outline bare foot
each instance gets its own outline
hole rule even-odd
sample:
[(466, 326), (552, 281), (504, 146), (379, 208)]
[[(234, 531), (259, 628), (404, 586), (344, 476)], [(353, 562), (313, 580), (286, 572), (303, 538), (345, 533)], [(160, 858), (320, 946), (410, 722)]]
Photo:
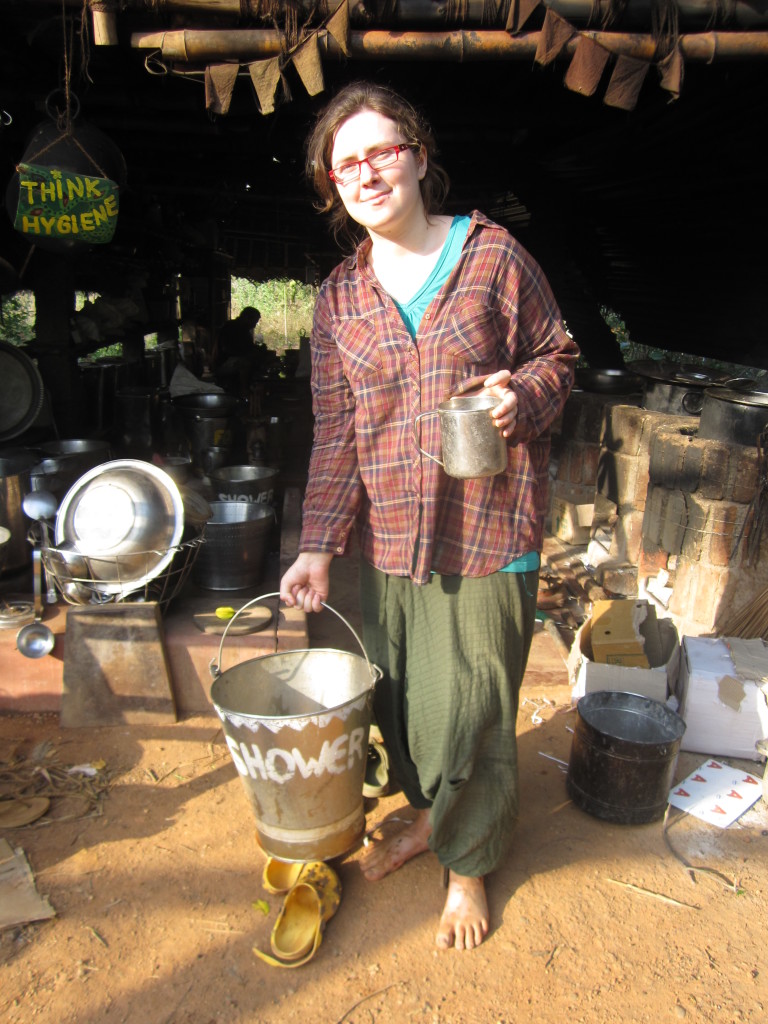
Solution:
[(428, 809), (416, 812), (416, 817), (408, 824), (397, 832), (375, 842), (361, 860), (360, 865), (364, 876), (369, 880), (379, 880), (397, 869), (410, 859), (427, 850), (431, 828)]
[(451, 871), (447, 897), (436, 938), (436, 945), (443, 950), (453, 947), (459, 950), (472, 949), (481, 944), (489, 929), (489, 919), (487, 902), (483, 877), (477, 878), (461, 876)]

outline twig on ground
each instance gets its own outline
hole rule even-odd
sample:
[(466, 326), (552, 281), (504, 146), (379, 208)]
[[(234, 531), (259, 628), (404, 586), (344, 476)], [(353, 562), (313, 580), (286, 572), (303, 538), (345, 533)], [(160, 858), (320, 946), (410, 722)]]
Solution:
[(620, 881), (609, 877), (607, 881), (642, 895), (648, 896), (669, 905), (699, 910), (702, 909), (697, 905), (693, 905), (682, 902), (654, 891), (643, 888), (630, 883)]
[(398, 985), (403, 984), (399, 981), (396, 981), (361, 998), (348, 1009), (338, 1020), (335, 1024), (342, 1024), (349, 1016), (352, 1013), (366, 1001)]

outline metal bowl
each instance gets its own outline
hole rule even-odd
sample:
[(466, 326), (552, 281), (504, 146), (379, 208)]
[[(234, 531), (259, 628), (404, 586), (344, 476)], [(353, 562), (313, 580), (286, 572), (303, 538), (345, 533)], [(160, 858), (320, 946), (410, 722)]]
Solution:
[(184, 530), (184, 508), (178, 487), (168, 474), (152, 464), (138, 460), (117, 460), (94, 468), (82, 476), (65, 495), (57, 514), (54, 537), (58, 546), (69, 541), (87, 560), (94, 586), (100, 593), (124, 596), (139, 589), (162, 572), (171, 562)]

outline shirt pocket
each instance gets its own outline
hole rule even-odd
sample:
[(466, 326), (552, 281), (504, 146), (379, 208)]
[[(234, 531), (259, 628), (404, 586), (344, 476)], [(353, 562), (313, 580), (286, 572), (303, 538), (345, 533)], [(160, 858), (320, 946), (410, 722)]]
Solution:
[(487, 305), (475, 302), (464, 302), (449, 315), (449, 331), (444, 341), (445, 349), (451, 356), (459, 358), (465, 362), (481, 365), (495, 365), (502, 337), (496, 311)]
[(382, 369), (382, 359), (378, 343), (376, 325), (372, 320), (361, 318), (338, 320), (335, 325), (335, 339), (342, 361), (345, 374), (350, 382), (361, 382), (374, 375), (380, 374)]

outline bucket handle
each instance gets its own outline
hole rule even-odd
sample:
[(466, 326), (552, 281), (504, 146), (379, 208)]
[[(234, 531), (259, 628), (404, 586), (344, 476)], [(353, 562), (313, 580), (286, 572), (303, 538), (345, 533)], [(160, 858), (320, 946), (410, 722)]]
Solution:
[[(209, 667), (214, 680), (221, 674), (221, 667), (223, 648), (226, 637), (230, 627), (236, 620), (240, 614), (257, 602), (280, 596), (279, 592), (273, 592), (252, 599), (242, 606), (228, 622), (222, 634), (218, 654), (218, 661), (212, 660)], [(374, 679), (380, 676), (380, 671), (372, 665), (361, 640), (354, 628), (341, 613), (326, 603), (321, 602), (323, 608), (335, 614), (349, 630), (360, 648), (365, 659), (370, 675)]]

